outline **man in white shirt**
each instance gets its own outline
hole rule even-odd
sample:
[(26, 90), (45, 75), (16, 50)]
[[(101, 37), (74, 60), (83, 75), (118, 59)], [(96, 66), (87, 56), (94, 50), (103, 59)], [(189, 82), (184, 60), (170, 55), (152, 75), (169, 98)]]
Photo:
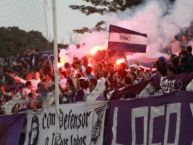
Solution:
[(32, 89), (33, 91), (37, 91), (38, 85), (41, 81), (39, 72), (35, 72), (34, 75), (34, 79), (32, 79), (30, 80), (32, 85)]
[(29, 98), (29, 94), (32, 93), (32, 85), (30, 81), (27, 81), (25, 85), (25, 86), (22, 91), (22, 95), (24, 99), (28, 99)]

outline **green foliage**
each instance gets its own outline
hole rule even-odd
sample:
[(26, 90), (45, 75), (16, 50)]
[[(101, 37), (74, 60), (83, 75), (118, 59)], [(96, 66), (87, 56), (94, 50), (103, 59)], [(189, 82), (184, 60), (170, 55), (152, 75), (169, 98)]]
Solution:
[(96, 13), (103, 14), (105, 10), (106, 11), (108, 10), (105, 8), (97, 8), (95, 7), (82, 5), (78, 6), (74, 5), (71, 5), (70, 8), (72, 8), (74, 10), (78, 10), (83, 13), (87, 15), (92, 15), (90, 14)]
[(112, 12), (123, 11), (133, 6), (136, 6), (142, 3), (143, 2), (145, 1), (143, 0), (82, 0), (87, 2), (94, 6), (77, 5), (72, 5), (69, 7), (75, 10), (77, 10), (87, 15), (90, 15), (95, 13), (104, 14), (104, 12)]
[(17, 53), (21, 53), (28, 49), (30, 49), (34, 48), (38, 50), (42, 50), (46, 49), (48, 44), (48, 40), (39, 32), (37, 31), (33, 31), (27, 32), (23, 30), (21, 30), (17, 27), (12, 27), (4, 28), (6, 27), (1, 27), (0, 30), (0, 56), (16, 55)]

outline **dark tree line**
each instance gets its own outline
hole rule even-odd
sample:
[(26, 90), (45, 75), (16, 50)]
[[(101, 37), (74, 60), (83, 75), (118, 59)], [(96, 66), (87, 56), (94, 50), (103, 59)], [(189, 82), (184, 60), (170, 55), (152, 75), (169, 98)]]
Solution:
[(15, 55), (18, 53), (22, 53), (26, 51), (28, 49), (30, 49), (34, 48), (41, 51), (42, 50), (44, 50), (48, 48), (48, 40), (43, 36), (41, 32), (35, 31), (31, 31), (27, 32), (18, 28), (19, 27), (12, 27), (4, 28), (6, 27), (1, 27), (0, 30), (0, 56), (4, 56)]

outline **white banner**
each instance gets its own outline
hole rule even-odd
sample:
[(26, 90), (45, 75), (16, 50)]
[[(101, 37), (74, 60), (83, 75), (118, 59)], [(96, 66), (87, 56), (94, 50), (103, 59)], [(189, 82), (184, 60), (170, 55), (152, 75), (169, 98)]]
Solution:
[[(107, 105), (107, 102), (91, 102), (87, 103), (65, 104), (60, 106), (60, 114), (59, 112), (60, 120), (61, 140), (61, 145), (102, 145), (103, 143), (104, 122)], [(47, 108), (42, 111), (36, 112), (31, 112), (33, 111), (28, 112), (27, 119), (27, 129), (26, 136), (25, 145), (55, 145), (56, 125), (56, 118), (57, 116), (55, 112), (55, 108)]]
[(136, 44), (147, 45), (147, 38), (143, 36), (133, 34), (119, 33), (111, 32), (113, 33), (110, 33), (109, 37), (109, 41), (112, 42), (118, 42), (123, 43)]

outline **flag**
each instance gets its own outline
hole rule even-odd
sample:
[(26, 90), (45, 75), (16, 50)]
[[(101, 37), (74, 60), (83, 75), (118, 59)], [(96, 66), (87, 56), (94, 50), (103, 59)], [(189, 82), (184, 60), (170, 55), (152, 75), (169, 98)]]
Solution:
[(20, 134), (23, 126), (24, 120), (26, 116), (26, 114), (14, 114), (16, 115), (4, 116), (0, 116), (0, 145), (18, 145), (19, 143)]
[(147, 40), (147, 34), (144, 34), (130, 30), (116, 26), (112, 25), (110, 25), (109, 32), (109, 37), (108, 48), (113, 51), (117, 50), (127, 52), (139, 52), (143, 53), (146, 52)]

